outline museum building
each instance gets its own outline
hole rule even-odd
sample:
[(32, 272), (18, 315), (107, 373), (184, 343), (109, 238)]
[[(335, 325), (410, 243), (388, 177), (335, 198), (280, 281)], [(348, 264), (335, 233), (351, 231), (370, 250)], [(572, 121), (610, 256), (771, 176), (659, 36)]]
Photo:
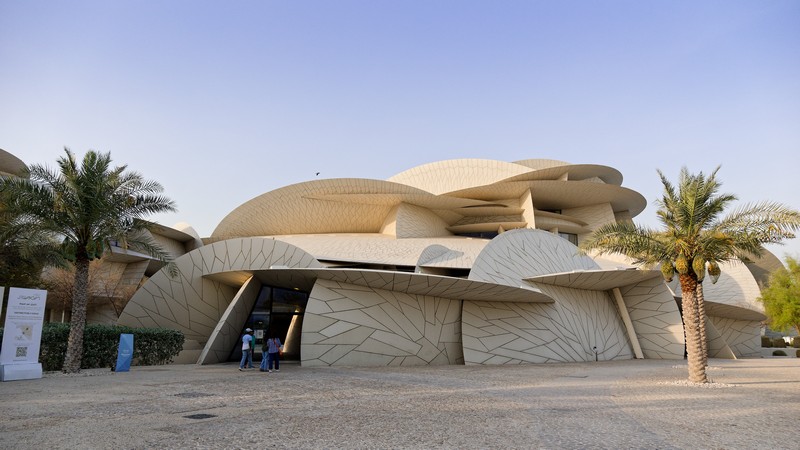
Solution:
[[(621, 257), (593, 257), (579, 253), (577, 245), (596, 228), (611, 222), (630, 221), (646, 208), (646, 201), (639, 193), (622, 186), (622, 175), (611, 167), (538, 159), (509, 162), (473, 159), (459, 159), (426, 164), (395, 175), (386, 181), (369, 179), (320, 179), (283, 187), (251, 199), (228, 214), (209, 238), (197, 239), (176, 254), (177, 277), (163, 269), (154, 273), (133, 296), (119, 318), (120, 324), (138, 327), (163, 327), (182, 331), (187, 340), (179, 361), (209, 364), (238, 359), (242, 330), (253, 327), (259, 341), (274, 333), (285, 343), (285, 356), (307, 366), (347, 365), (352, 366), (540, 363), (644, 358), (683, 359), (684, 341), (677, 286), (665, 283), (658, 270), (638, 270)], [(706, 286), (710, 357), (759, 357), (760, 322), (766, 319), (757, 299), (759, 284), (780, 262), (770, 253), (755, 263), (725, 264), (718, 284)], [(184, 228), (181, 240), (194, 233)]]

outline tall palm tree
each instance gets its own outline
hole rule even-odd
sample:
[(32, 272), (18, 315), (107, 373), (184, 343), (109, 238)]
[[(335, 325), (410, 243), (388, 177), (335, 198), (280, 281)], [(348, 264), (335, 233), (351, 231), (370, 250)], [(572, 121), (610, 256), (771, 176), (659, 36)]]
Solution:
[(28, 227), (56, 236), (61, 242), (61, 252), (75, 267), (75, 277), (70, 335), (63, 370), (66, 374), (80, 370), (83, 348), (83, 334), (86, 318), (86, 308), (88, 296), (88, 274), (90, 261), (101, 257), (113, 240), (122, 248), (135, 248), (163, 261), (168, 261), (169, 256), (144, 233), (150, 224), (140, 219), (150, 214), (175, 210), (174, 202), (159, 194), (164, 190), (157, 182), (145, 180), (139, 173), (126, 171), (127, 166), (111, 167), (110, 153), (87, 152), (80, 165), (70, 150), (65, 148), (66, 155), (57, 160), (59, 171), (52, 171), (46, 166), (32, 165), (28, 171), (29, 178), (7, 178), (2, 180), (2, 189), (9, 194), (7, 208), (10, 213), (16, 214), (20, 221)]
[(707, 343), (705, 336), (705, 311), (702, 284), (707, 272), (714, 283), (720, 275), (719, 263), (734, 260), (747, 261), (750, 256), (762, 254), (764, 244), (777, 243), (794, 236), (793, 232), (800, 228), (800, 212), (774, 202), (764, 202), (740, 207), (723, 217), (723, 211), (737, 198), (730, 194), (718, 194), (721, 184), (716, 177), (719, 166), (707, 177), (702, 173), (691, 175), (685, 167), (681, 171), (677, 188), (658, 170), (665, 191), (657, 203), (658, 207), (657, 216), (664, 229), (656, 230), (626, 222), (608, 224), (596, 230), (581, 246), (584, 251), (597, 250), (600, 254), (616, 252), (631, 257), (635, 263), (650, 267), (659, 266), (664, 277), (669, 282), (677, 272), (682, 292), (682, 312), (686, 338), (689, 380), (698, 383), (706, 383)]

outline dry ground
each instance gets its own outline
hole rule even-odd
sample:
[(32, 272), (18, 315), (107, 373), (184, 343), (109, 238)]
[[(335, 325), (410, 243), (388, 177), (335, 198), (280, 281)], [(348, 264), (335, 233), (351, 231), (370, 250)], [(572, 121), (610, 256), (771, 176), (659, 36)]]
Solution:
[[(796, 436), (800, 406), (800, 358), (737, 360), (713, 360), (708, 374), (725, 387), (711, 389), (675, 384), (686, 377), (685, 362), (652, 360), (513, 366), (458, 366), (391, 368), (306, 368), (285, 364), (281, 373), (239, 372), (236, 365), (135, 367), (128, 373), (113, 374), (105, 370), (86, 371), (78, 377), (47, 373), (43, 379), (0, 383), (0, 448), (105, 448), (126, 449), (169, 448), (637, 448), (800, 449)], [(197, 413), (212, 417), (189, 418)]]

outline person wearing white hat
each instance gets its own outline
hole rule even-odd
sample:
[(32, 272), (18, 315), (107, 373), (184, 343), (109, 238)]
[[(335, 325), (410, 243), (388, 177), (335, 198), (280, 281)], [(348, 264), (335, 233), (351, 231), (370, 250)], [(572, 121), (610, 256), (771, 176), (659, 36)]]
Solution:
[(246, 368), (250, 369), (254, 368), (252, 360), (253, 338), (253, 330), (250, 328), (246, 328), (245, 332), (242, 338), (242, 358), (239, 366), (239, 370), (242, 371)]

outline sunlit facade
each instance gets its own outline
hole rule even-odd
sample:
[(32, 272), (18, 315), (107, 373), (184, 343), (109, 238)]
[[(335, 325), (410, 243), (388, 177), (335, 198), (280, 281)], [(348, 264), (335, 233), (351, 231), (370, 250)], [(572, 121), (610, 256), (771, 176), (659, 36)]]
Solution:
[[(200, 247), (175, 260), (180, 274), (172, 279), (164, 270), (154, 275), (132, 298), (119, 320), (124, 325), (175, 328), (188, 337), (182, 359), (204, 364), (235, 360), (242, 329), (253, 327), (259, 340), (274, 333), (286, 343), (287, 356), (307, 366), (344, 365), (514, 364), (647, 358), (683, 359), (684, 341), (679, 305), (672, 287), (665, 283), (657, 271), (638, 270), (619, 258), (594, 258), (578, 253), (576, 245), (600, 225), (634, 219), (647, 205), (641, 194), (622, 186), (622, 175), (611, 167), (538, 159), (513, 162), (467, 159), (437, 162), (413, 168), (385, 180), (355, 179), (316, 180), (284, 187), (253, 198), (228, 214)], [(759, 356), (758, 325), (765, 318), (755, 300), (757, 285), (751, 267), (723, 268), (723, 279), (707, 293), (712, 356), (731, 357)]]
[[(253, 328), (258, 342), (273, 334), (285, 343), (286, 358), (298, 360), (305, 366), (352, 365), (514, 364), (647, 358), (680, 359), (685, 355), (678, 286), (665, 283), (658, 272), (631, 267), (623, 257), (594, 258), (577, 252), (577, 245), (595, 229), (607, 223), (633, 220), (647, 205), (641, 194), (622, 186), (622, 174), (606, 166), (537, 159), (512, 162), (464, 159), (431, 163), (405, 171), (385, 180), (361, 179), (322, 179), (283, 187), (254, 198), (231, 211), (208, 238), (200, 239), (188, 225), (153, 228), (153, 238), (172, 254), (179, 274), (173, 278), (151, 257), (113, 247), (103, 259), (103, 269), (122, 283), (138, 288), (119, 318), (120, 325), (178, 329), (188, 338), (177, 362), (215, 363), (238, 359), (240, 333), (247, 327)], [(719, 283), (705, 285), (711, 357), (759, 357), (759, 325), (765, 318), (757, 299), (760, 282), (782, 264), (769, 253), (755, 263), (724, 265)], [(17, 174), (25, 164), (4, 151), (0, 155), (0, 173)], [(111, 321), (112, 315), (89, 311), (91, 321)]]

